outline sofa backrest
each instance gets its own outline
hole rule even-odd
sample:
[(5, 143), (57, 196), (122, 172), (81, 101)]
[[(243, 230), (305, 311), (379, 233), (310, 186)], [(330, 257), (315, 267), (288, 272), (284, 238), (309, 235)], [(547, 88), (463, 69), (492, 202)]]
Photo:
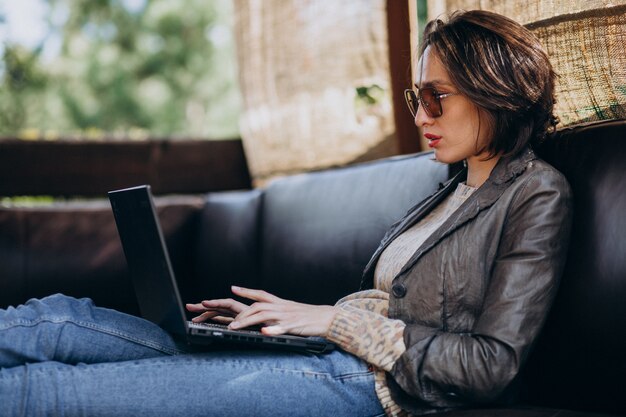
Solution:
[[(230, 296), (229, 286), (234, 283), (261, 288), (286, 298), (313, 303), (333, 303), (342, 296), (358, 290), (363, 269), (388, 228), (412, 206), (436, 190), (439, 183), (448, 179), (449, 168), (432, 160), (432, 153), (427, 152), (409, 156), (397, 157), (346, 167), (296, 175), (275, 180), (265, 190), (209, 194), (203, 213), (199, 236), (203, 242), (198, 245), (198, 287), (213, 297)], [(210, 270), (210, 278), (205, 276)]]
[(432, 152), (406, 157), (394, 158), (345, 168), (298, 175), (275, 182), (265, 190), (263, 205), (260, 238), (261, 256), (260, 260), (261, 276), (260, 286), (283, 296), (313, 303), (334, 303), (338, 298), (358, 290), (363, 270), (390, 225), (404, 215), (408, 209), (436, 190), (439, 183), (448, 179), (449, 168), (432, 160)]
[(568, 257), (558, 294), (548, 320), (527, 367), (526, 400), (534, 404), (564, 408), (589, 410), (626, 415), (626, 164), (626, 121), (614, 121), (594, 124), (563, 130), (540, 150), (540, 155), (566, 175), (572, 187), (574, 199), (574, 221)]
[(196, 299), (206, 299), (232, 297), (230, 286), (234, 284), (252, 288), (258, 288), (259, 276), (259, 244), (260, 215), (263, 194), (261, 190), (243, 190), (239, 191), (210, 193), (206, 197), (199, 223), (195, 248), (195, 278), (193, 284)]

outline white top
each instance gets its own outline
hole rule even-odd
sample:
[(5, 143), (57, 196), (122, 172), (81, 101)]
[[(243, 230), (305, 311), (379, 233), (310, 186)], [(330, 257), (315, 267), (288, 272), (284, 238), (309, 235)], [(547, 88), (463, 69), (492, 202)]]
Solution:
[(374, 275), (374, 282), (375, 288), (389, 293), (393, 278), (399, 273), (402, 268), (430, 235), (441, 226), (452, 213), (458, 209), (461, 205), (477, 188), (469, 186), (464, 183), (459, 183), (455, 191), (451, 194), (424, 218), (393, 240), (382, 253), (377, 263)]

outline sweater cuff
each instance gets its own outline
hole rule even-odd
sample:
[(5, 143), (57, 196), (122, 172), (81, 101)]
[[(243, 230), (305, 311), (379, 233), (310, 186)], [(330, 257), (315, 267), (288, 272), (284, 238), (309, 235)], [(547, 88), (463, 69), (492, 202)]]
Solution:
[(339, 345), (347, 351), (350, 351), (349, 347), (355, 343), (355, 334), (358, 334), (359, 320), (355, 316), (354, 311), (349, 307), (344, 305), (339, 309), (335, 316), (327, 333), (326, 338), (330, 341)]
[(395, 362), (406, 350), (403, 336), (405, 325), (402, 321), (389, 319), (379, 314), (359, 309), (349, 306), (343, 306), (336, 314), (326, 335), (327, 339), (337, 344), (344, 350), (387, 372), (392, 369)]

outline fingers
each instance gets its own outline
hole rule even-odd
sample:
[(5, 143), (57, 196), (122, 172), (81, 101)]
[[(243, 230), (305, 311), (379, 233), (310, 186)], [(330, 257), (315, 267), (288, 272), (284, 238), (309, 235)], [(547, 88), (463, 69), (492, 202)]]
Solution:
[(222, 315), (217, 315), (220, 313), (207, 312), (191, 319), (192, 322), (196, 323), (200, 323), (205, 322), (209, 320), (222, 324), (228, 325), (234, 320), (233, 317), (224, 316)]
[(191, 320), (194, 322), (203, 322), (209, 320), (211, 320), (226, 324), (230, 323), (235, 316), (239, 314), (244, 310), (248, 308), (248, 306), (232, 299), (220, 299), (216, 300), (206, 300), (199, 303), (186, 305), (187, 310), (194, 313), (202, 313)]
[(234, 316), (238, 314), (244, 310), (248, 308), (248, 306), (232, 299), (220, 299), (218, 300), (205, 300), (200, 303), (192, 304), (186, 304), (186, 309), (191, 312), (198, 313), (202, 313), (206, 311), (217, 311)]
[(206, 310), (206, 308), (200, 303), (193, 304), (189, 303), (186, 304), (186, 309), (191, 312), (202, 312)]
[(255, 301), (266, 302), (275, 302), (286, 301), (263, 290), (258, 290), (245, 288), (236, 286), (232, 286), (231, 289), (233, 293), (242, 297), (250, 299)]
[(280, 335), (287, 333), (286, 329), (279, 325), (274, 325), (270, 326), (262, 327), (261, 331), (263, 334), (271, 336)]
[(271, 304), (263, 303), (254, 303), (252, 306), (236, 316), (233, 322), (230, 323), (229, 328), (234, 329), (238, 329), (260, 324), (268, 324), (269, 321), (275, 319), (274, 312), (270, 310)]
[(216, 300), (205, 300), (200, 304), (206, 309), (216, 309), (229, 310), (237, 314), (238, 314), (248, 308), (249, 306), (238, 301), (231, 299), (220, 299)]
[(215, 318), (218, 313), (214, 312), (207, 312), (203, 313), (198, 316), (192, 318), (191, 321), (195, 323), (203, 322), (213, 318), (214, 316)]
[(192, 319), (193, 322), (201, 322), (209, 320), (219, 321), (218, 317), (229, 318), (232, 320), (234, 318), (234, 314), (230, 312), (214, 311), (207, 311), (193, 318)]
[[(200, 303), (191, 304), (186, 304), (187, 311), (201, 313), (210, 310), (215, 310), (219, 309), (226, 310), (230, 310), (235, 313), (239, 314), (250, 306), (230, 298), (226, 299), (205, 300)], [(236, 295), (256, 301), (270, 303), (289, 302), (262, 290), (257, 290), (234, 286), (231, 286), (232, 290)]]
[(216, 316), (211, 319), (211, 320), (218, 323), (226, 325), (230, 324), (234, 319), (232, 317)]
[[(233, 286), (232, 289), (234, 294), (258, 301), (249, 306), (236, 316), (234, 321), (229, 326), (231, 329), (238, 329), (261, 324), (268, 325), (277, 324), (277, 321), (283, 317), (291, 310), (301, 304), (282, 299), (267, 292), (262, 290), (256, 290)], [(288, 329), (284, 328), (280, 330), (287, 333)]]

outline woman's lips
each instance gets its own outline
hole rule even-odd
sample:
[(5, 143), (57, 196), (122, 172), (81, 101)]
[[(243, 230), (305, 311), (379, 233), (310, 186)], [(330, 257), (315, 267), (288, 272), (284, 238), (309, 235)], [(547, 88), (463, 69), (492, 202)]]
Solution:
[(434, 148), (437, 146), (441, 139), (441, 136), (436, 135), (428, 133), (427, 133), (423, 135), (425, 136), (424, 137), (428, 139), (429, 142), (428, 145), (430, 148)]
[(436, 140), (429, 140), (428, 145), (431, 148), (436, 148), (438, 144), (441, 141), (438, 139)]

